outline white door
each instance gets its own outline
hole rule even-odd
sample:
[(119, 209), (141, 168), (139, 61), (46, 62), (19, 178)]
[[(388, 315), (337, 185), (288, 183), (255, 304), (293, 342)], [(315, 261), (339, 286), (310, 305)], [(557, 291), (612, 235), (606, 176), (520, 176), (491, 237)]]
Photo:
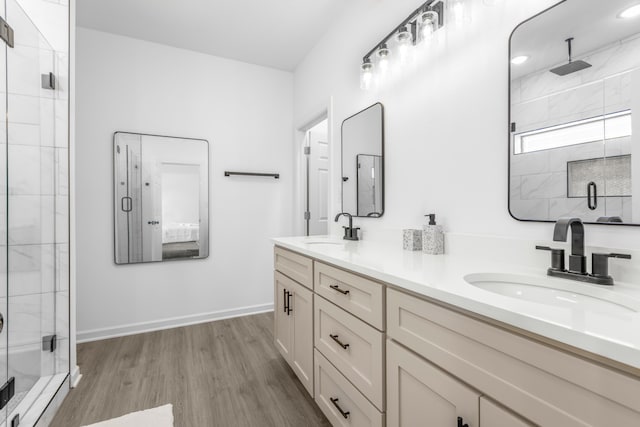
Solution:
[(327, 119), (308, 131), (309, 150), (308, 159), (308, 173), (307, 198), (308, 220), (307, 235), (324, 235), (328, 233), (328, 168), (329, 164), (328, 153), (329, 153), (328, 144)]

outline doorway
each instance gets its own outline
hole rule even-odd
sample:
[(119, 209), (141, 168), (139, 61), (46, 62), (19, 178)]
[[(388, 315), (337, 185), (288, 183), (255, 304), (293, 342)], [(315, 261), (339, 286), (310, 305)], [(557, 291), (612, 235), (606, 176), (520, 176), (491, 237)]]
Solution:
[(304, 146), (304, 151), (306, 167), (305, 178), (305, 229), (307, 236), (328, 234), (328, 216), (329, 156), (328, 133), (328, 120), (324, 119), (306, 131)]

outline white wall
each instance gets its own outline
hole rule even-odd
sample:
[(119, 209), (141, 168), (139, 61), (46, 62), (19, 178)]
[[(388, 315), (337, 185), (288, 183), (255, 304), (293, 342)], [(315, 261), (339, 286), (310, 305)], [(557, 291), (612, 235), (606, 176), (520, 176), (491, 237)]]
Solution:
[[(496, 6), (486, 6), (481, 0), (469, 0), (472, 22), (459, 29), (449, 25), (439, 43), (431, 48), (417, 70), (384, 89), (368, 92), (359, 90), (359, 68), (362, 56), (413, 10), (421, 4), (423, 0), (354, 0), (349, 9), (307, 56), (294, 72), (294, 125), (298, 126), (331, 104), (332, 179), (330, 215), (340, 211), (340, 165), (339, 161), (340, 123), (348, 116), (377, 101), (385, 105), (385, 213), (382, 219), (357, 219), (356, 224), (363, 228), (365, 237), (379, 231), (424, 223), (423, 215), (433, 210), (448, 231), (543, 239), (552, 237), (552, 224), (519, 222), (510, 217), (507, 207), (508, 89), (508, 41), (511, 31), (522, 21), (554, 4), (556, 0), (498, 0)], [(587, 226), (586, 244), (634, 248), (640, 247), (640, 227)], [(333, 233), (340, 233), (333, 222)], [(401, 236), (398, 230), (397, 237), (400, 245)]]
[[(79, 28), (77, 34), (77, 108), (76, 149), (78, 271), (78, 338), (84, 340), (270, 308), (272, 304), (272, 247), (269, 237), (292, 234), (293, 177), (292, 136), (292, 74), (129, 38)], [(113, 264), (112, 171), (112, 134), (117, 130), (206, 139), (210, 142), (210, 255), (209, 259), (120, 266)], [(263, 178), (224, 178), (223, 170), (270, 171), (281, 173), (281, 180)]]

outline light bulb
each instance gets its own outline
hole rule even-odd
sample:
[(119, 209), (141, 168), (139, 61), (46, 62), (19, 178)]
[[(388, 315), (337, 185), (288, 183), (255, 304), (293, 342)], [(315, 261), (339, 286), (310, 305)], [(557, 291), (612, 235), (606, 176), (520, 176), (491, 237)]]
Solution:
[(630, 7), (622, 11), (618, 16), (619, 18), (628, 19), (640, 16), (640, 4), (636, 4), (636, 5)]
[(453, 20), (457, 27), (471, 22), (471, 20), (468, 12), (468, 8), (465, 4), (465, 0), (450, 0), (450, 9)]
[(362, 90), (370, 90), (373, 85), (373, 65), (370, 59), (366, 58), (363, 62), (361, 66), (361, 71), (360, 86)]
[(383, 43), (379, 48), (376, 53), (378, 60), (378, 66), (381, 72), (384, 73), (388, 70), (389, 66), (389, 61), (390, 51), (387, 47), (387, 45)]
[(418, 20), (418, 25), (419, 41), (422, 42), (431, 38), (432, 34), (436, 31), (438, 27), (439, 17), (436, 11), (424, 11), (420, 16)]
[(398, 65), (400, 66), (404, 66), (411, 62), (412, 57), (413, 41), (413, 36), (410, 31), (408, 31), (406, 27), (402, 27), (398, 32), (395, 37), (397, 51)]

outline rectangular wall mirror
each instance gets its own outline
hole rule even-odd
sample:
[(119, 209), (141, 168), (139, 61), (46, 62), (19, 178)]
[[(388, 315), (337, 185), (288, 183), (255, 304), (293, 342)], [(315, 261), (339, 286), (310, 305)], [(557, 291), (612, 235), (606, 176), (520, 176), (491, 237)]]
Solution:
[(342, 126), (342, 212), (346, 212), (359, 217), (381, 217), (384, 212), (384, 138), (383, 107), (381, 103), (377, 103), (364, 110), (344, 120)]
[(114, 188), (115, 264), (125, 264), (185, 259), (206, 258), (209, 252), (208, 202), (208, 144), (207, 140), (169, 137), (121, 132), (115, 132), (113, 145)]
[(512, 34), (510, 42), (510, 111), (509, 170), (509, 208), (511, 215), (520, 220), (554, 221), (563, 216), (580, 217), (584, 222), (640, 225), (640, 197), (633, 192), (640, 189), (640, 158), (636, 148), (640, 146), (640, 17), (626, 17), (625, 11), (630, 5), (628, 0), (566, 0), (521, 24)]

